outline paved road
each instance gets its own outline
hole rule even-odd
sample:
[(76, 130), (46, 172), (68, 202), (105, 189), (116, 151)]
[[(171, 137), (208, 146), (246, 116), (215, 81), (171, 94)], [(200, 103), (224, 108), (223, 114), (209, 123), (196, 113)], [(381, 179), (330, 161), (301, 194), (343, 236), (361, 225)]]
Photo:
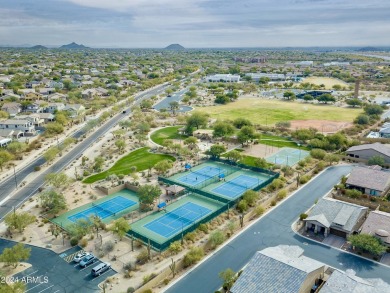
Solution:
[[(101, 262), (97, 261), (86, 268), (82, 268), (72, 261), (73, 257), (67, 259), (61, 257), (52, 251), (37, 247), (26, 245), (26, 247), (31, 248), (31, 255), (27, 262), (32, 263), (32, 267), (20, 273), (15, 275), (15, 278), (26, 283), (27, 287), (26, 292), (31, 293), (59, 293), (82, 292), (87, 293), (100, 292), (98, 285), (102, 281), (109, 276), (116, 274), (115, 270), (110, 270), (97, 277), (93, 278), (91, 274), (91, 269)], [(15, 245), (15, 242), (5, 240), (0, 241), (0, 250)], [(80, 249), (76, 247), (66, 252), (72, 254), (76, 253)]]
[[(128, 116), (123, 114), (117, 114), (100, 127), (91, 135), (78, 144), (69, 152), (63, 155), (60, 160), (50, 166), (46, 171), (42, 172), (33, 180), (17, 192), (9, 199), (5, 200), (9, 194), (16, 189), (14, 176), (11, 176), (2, 182), (0, 184), (0, 202), (5, 201), (0, 207), (0, 221), (2, 221), (6, 214), (11, 211), (15, 207), (19, 207), (24, 201), (37, 192), (37, 190), (44, 184), (44, 178), (46, 174), (59, 172), (75, 159), (82, 155), (84, 151), (92, 145), (97, 139), (108, 131), (121, 120)], [(45, 161), (43, 157), (41, 156), (17, 172), (16, 177), (18, 183), (22, 182), (30, 173), (34, 172), (34, 167), (42, 165)], [(167, 85), (162, 85), (156, 88), (136, 96), (136, 103), (147, 97), (152, 96), (164, 91)], [(82, 129), (73, 134), (72, 137), (78, 138), (84, 134), (86, 130)], [(124, 109), (129, 113), (130, 109)]]
[(249, 261), (256, 251), (269, 247), (282, 244), (287, 245), (298, 245), (304, 249), (304, 255), (312, 258), (334, 267), (344, 270), (351, 268), (355, 270), (358, 276), (372, 278), (381, 278), (390, 283), (390, 268), (378, 264), (315, 242), (306, 239), (295, 234), (291, 228), (292, 223), (296, 220), (299, 214), (305, 212), (316, 200), (324, 195), (338, 182), (340, 177), (350, 172), (351, 166), (337, 166), (328, 169), (315, 179), (306, 185), (295, 194), (258, 221), (252, 226), (192, 271), (185, 277), (170, 287), (166, 292), (173, 293), (201, 293), (213, 292), (221, 286), (221, 282), (218, 276), (219, 272), (228, 268), (238, 271)]
[[(182, 100), (184, 93), (188, 91), (188, 90), (186, 87), (185, 89), (178, 91), (180, 92), (173, 93), (171, 97), (167, 97), (155, 105), (153, 108), (157, 110), (166, 109), (170, 110), (170, 106), (169, 104), (174, 101), (180, 102)], [(182, 104), (177, 112), (186, 112), (191, 110), (194, 108), (187, 106), (182, 106)]]

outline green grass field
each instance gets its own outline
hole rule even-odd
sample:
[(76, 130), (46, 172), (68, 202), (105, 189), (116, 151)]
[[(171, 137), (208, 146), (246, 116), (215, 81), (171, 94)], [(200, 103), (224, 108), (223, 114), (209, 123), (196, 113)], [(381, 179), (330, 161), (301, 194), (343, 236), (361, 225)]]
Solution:
[[(242, 159), (238, 162), (245, 165), (250, 166), (256, 167), (255, 161), (257, 158), (252, 156), (246, 155), (242, 155)], [(228, 152), (224, 154), (223, 153), (222, 157), (228, 157), (228, 153), (230, 152)], [(244, 150), (242, 149), (235, 149), (235, 150), (240, 152), (244, 152)], [(269, 162), (268, 167), (272, 166), (271, 162), (270, 164)]]
[(152, 141), (156, 143), (157, 144), (162, 145), (164, 140), (167, 139), (183, 139), (187, 138), (187, 136), (179, 134), (178, 131), (182, 126), (174, 126), (172, 127), (168, 127), (160, 129), (152, 133), (150, 137)]
[(258, 140), (260, 144), (282, 148), (280, 147), (287, 147), (300, 149), (305, 150), (310, 150), (310, 149), (304, 146), (298, 146), (295, 142), (282, 137), (265, 134), (261, 134), (260, 139)]
[(105, 171), (91, 176), (82, 181), (85, 183), (93, 183), (100, 180), (105, 179), (109, 175), (113, 174), (120, 175), (118, 174), (128, 175), (130, 172), (130, 168), (134, 166), (136, 167), (138, 172), (142, 171), (154, 166), (158, 162), (167, 159), (174, 161), (176, 160), (173, 156), (162, 154), (158, 154), (150, 153), (149, 148), (145, 147), (130, 153), (124, 157), (120, 159), (109, 169)]
[(316, 120), (320, 119), (322, 120), (335, 121), (352, 122), (356, 116), (362, 112), (362, 109), (342, 108), (331, 105), (315, 104), (311, 104), (294, 101), (288, 101), (270, 100), (251, 98), (244, 98), (225, 105), (202, 108), (202, 112), (208, 113), (213, 118), (228, 120), (233, 120), (237, 118), (247, 118), (255, 124), (269, 125), (269, 126), (281, 121), (302, 120), (307, 120), (311, 119)]

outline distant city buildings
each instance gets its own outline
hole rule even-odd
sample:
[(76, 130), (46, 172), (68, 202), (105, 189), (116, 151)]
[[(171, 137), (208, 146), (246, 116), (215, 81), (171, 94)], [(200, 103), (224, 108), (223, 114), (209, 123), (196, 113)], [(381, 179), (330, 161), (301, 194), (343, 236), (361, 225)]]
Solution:
[(206, 81), (211, 82), (238, 82), (240, 81), (240, 77), (239, 75), (225, 74), (217, 74), (213, 75), (210, 75), (205, 78)]

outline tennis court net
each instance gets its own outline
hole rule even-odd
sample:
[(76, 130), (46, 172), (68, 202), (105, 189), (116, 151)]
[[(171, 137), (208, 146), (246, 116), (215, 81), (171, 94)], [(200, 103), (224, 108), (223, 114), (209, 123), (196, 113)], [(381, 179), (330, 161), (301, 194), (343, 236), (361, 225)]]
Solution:
[(234, 181), (229, 181), (226, 183), (233, 185), (241, 187), (247, 189), (245, 190), (251, 189), (257, 186), (258, 184), (259, 186), (259, 182), (254, 183), (242, 184), (235, 183)]
[(173, 218), (179, 220), (183, 220), (183, 222), (192, 223), (196, 221), (197, 219), (201, 217), (201, 214), (196, 213), (197, 212), (189, 211), (186, 215), (191, 213), (191, 214), (195, 213), (196, 215), (195, 218), (186, 217), (185, 215), (180, 215), (173, 212), (169, 212), (166, 214)]
[(102, 211), (109, 213), (111, 215), (115, 215), (116, 213), (106, 209), (102, 208), (100, 205), (92, 203), (92, 206)]
[(210, 179), (214, 179), (218, 177), (220, 173), (220, 171), (218, 174), (214, 175), (209, 175), (202, 172), (195, 171), (191, 170), (192, 173), (197, 174), (201, 176), (203, 176)]

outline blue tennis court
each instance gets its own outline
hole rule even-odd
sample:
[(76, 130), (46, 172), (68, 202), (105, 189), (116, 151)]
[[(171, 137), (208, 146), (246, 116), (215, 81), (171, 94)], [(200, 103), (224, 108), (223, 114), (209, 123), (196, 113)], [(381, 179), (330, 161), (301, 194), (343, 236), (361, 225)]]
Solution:
[(243, 174), (236, 177), (231, 180), (226, 182), (211, 190), (213, 192), (233, 199), (238, 197), (243, 194), (246, 190), (252, 189), (256, 187), (261, 184), (264, 180), (260, 180), (259, 178), (253, 177), (247, 175), (243, 175)]
[(191, 225), (198, 220), (211, 213), (211, 210), (200, 205), (196, 204), (192, 202), (188, 202), (183, 205), (175, 209), (148, 223), (144, 227), (166, 238), (168, 238)]
[(117, 196), (107, 201), (101, 203), (97, 205), (91, 207), (83, 211), (68, 217), (69, 221), (76, 222), (81, 219), (89, 220), (90, 216), (97, 216), (103, 219), (111, 216), (136, 204), (136, 202), (121, 196)]
[(215, 178), (215, 180), (218, 180), (218, 175), (222, 174), (224, 170), (223, 169), (211, 166), (205, 166), (200, 169), (188, 171), (182, 176), (179, 178), (177, 180), (187, 185), (194, 186), (198, 185), (212, 178)]

